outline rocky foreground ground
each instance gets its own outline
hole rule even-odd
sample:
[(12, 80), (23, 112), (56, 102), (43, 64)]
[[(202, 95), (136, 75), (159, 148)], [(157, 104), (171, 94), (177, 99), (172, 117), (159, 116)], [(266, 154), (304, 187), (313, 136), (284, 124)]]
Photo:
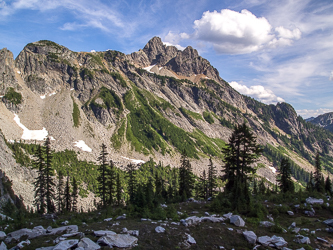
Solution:
[[(326, 202), (321, 199), (316, 199), (308, 197), (305, 203), (284, 205), (264, 202), (269, 209), (282, 212), (268, 215), (266, 220), (260, 220), (230, 213), (222, 214), (213, 214), (207, 211), (209, 203), (194, 201), (177, 204), (177, 214), (181, 219), (152, 220), (148, 218), (129, 218), (124, 214), (120, 214), (122, 209), (103, 211), (95, 211), (90, 213), (62, 215), (58, 217), (51, 215), (29, 219), (25, 222), (31, 227), (17, 230), (11, 230), (14, 226), (12, 221), (6, 219), (2, 220), (3, 229), (0, 233), (1, 242), (0, 249), (45, 249), (52, 250), (75, 249), (84, 250), (117, 248), (150, 249), (279, 249), (326, 249), (333, 248), (333, 221), (330, 209), (331, 201)], [(114, 217), (109, 217), (109, 213), (113, 213)]]

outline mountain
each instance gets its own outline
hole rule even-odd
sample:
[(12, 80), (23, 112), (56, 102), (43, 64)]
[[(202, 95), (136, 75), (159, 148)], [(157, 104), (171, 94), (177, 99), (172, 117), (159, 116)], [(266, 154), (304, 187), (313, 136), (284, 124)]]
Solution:
[(52, 147), (58, 152), (68, 150), (75, 151), (79, 160), (96, 161), (100, 151), (100, 146), (103, 142), (108, 146), (110, 155), (118, 167), (123, 167), (130, 162), (141, 163), (153, 158), (157, 162), (161, 161), (164, 165), (179, 166), (180, 152), (186, 149), (196, 174), (201, 174), (202, 170), (207, 167), (209, 156), (212, 156), (217, 166), (222, 164), (222, 149), (230, 136), (234, 125), (246, 121), (253, 130), (259, 143), (263, 145), (264, 150), (258, 174), (275, 183), (276, 170), (283, 156), (291, 159), (294, 178), (304, 185), (308, 180), (310, 171), (314, 171), (314, 156), (317, 151), (321, 152), (325, 175), (333, 172), (333, 135), (327, 131), (303, 120), (289, 104), (266, 105), (239, 93), (220, 77), (219, 72), (193, 48), (189, 46), (182, 51), (172, 46), (165, 46), (159, 37), (153, 37), (142, 50), (126, 55), (118, 51), (90, 52), (75, 52), (53, 42), (44, 40), (27, 44), (15, 60), (11, 52), (6, 49), (0, 50), (0, 95), (2, 99), (0, 106), (0, 129), (9, 142), (20, 140), (26, 143), (33, 143), (40, 141), (47, 135), (52, 137)]
[(328, 112), (330, 113), (327, 113), (320, 115), (317, 117), (310, 120), (308, 121), (318, 126), (326, 129), (332, 132), (333, 132), (333, 112)]

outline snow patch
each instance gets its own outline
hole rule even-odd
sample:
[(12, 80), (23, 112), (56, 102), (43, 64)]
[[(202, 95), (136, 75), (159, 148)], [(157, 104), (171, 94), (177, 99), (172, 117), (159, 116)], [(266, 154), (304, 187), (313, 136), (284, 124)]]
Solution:
[(41, 99), (45, 99), (46, 95), (45, 93), (44, 95), (40, 96)]
[(92, 152), (92, 149), (86, 145), (86, 144), (83, 140), (79, 140), (73, 143), (76, 145), (73, 145), (79, 148), (84, 151), (88, 152)]
[(15, 143), (15, 141), (11, 139), (8, 139), (7, 142), (11, 143)]
[(16, 72), (19, 74), (21, 74), (21, 72), (19, 71)]
[(30, 130), (23, 125), (20, 121), (20, 119), (17, 114), (14, 114), (14, 120), (18, 125), (19, 127), (23, 129), (23, 134), (21, 138), (27, 140), (43, 140), (48, 136), (48, 132), (44, 126), (42, 130)]
[(143, 69), (151, 73), (154, 73), (150, 71), (156, 64), (155, 64), (144, 68)]
[(72, 91), (75, 89), (73, 88), (69, 89)]
[(49, 94), (49, 96), (55, 95), (56, 93), (57, 92), (52, 92), (54, 93)]
[(161, 67), (160, 66), (159, 71), (163, 69), (163, 67)]
[(81, 62), (80, 64), (79, 62), (79, 66), (82, 66)]
[(3, 98), (3, 96), (0, 96), (0, 98)]
[(276, 169), (274, 167), (270, 167), (269, 165), (269, 167), (273, 173), (276, 173)]
[(132, 163), (137, 164), (143, 163), (142, 164), (146, 162), (142, 160), (131, 159), (126, 157), (120, 156), (123, 158), (131, 161)]

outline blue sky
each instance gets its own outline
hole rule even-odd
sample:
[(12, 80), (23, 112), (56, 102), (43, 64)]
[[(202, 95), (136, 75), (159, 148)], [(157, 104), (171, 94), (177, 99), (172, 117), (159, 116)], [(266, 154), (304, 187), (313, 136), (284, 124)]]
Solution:
[(209, 60), (213, 66), (219, 70), (221, 76), (240, 92), (267, 103), (273, 103), (285, 101), (291, 104), (299, 114), (305, 118), (333, 111), (333, 2), (329, 0), (221, 0), (143, 1), (115, 0), (111, 1), (63, 0), (0, 0), (0, 48), (6, 47), (13, 52), (15, 58), (27, 43), (42, 40), (51, 40), (65, 46), (74, 51), (104, 51), (108, 49), (129, 53), (139, 50), (154, 36), (160, 36), (163, 41), (183, 48), (190, 45), (198, 50), (201, 56)]

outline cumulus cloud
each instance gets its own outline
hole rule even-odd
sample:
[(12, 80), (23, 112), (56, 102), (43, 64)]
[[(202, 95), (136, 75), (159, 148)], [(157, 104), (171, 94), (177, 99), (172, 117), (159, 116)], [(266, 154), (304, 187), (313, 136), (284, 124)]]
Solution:
[(322, 114), (329, 113), (329, 112), (333, 112), (333, 109), (329, 109), (321, 108), (320, 109), (312, 110), (308, 109), (296, 110), (297, 114), (303, 117), (304, 119), (312, 117), (316, 117)]
[(277, 97), (271, 90), (267, 89), (260, 85), (252, 86), (250, 88), (244, 85), (242, 85), (234, 81), (233, 81), (229, 83), (233, 88), (242, 94), (253, 97), (259, 100), (264, 103), (269, 104), (275, 104), (278, 102), (283, 102), (285, 101), (282, 97)]
[[(301, 36), (301, 31), (297, 28), (290, 30), (281, 26), (277, 27), (274, 29), (265, 17), (257, 17), (249, 11), (244, 9), (240, 13), (229, 9), (222, 9), (220, 12), (216, 11), (211, 12), (209, 11), (204, 12), (200, 20), (194, 20), (194, 27), (195, 31), (192, 35), (194, 39), (211, 43), (216, 51), (220, 53), (233, 54), (244, 54), (253, 52), (268, 47), (273, 47), (291, 45), (293, 41), (299, 39)], [(181, 35), (177, 38), (180, 39)]]
[(329, 79), (331, 81), (333, 81), (333, 71), (331, 71)]
[(190, 37), (189, 35), (185, 33), (181, 33), (179, 34), (169, 31), (169, 33), (164, 37), (164, 41), (163, 43), (167, 46), (174, 46), (178, 49), (180, 50), (184, 50), (186, 48), (178, 44), (182, 40), (189, 39)]

